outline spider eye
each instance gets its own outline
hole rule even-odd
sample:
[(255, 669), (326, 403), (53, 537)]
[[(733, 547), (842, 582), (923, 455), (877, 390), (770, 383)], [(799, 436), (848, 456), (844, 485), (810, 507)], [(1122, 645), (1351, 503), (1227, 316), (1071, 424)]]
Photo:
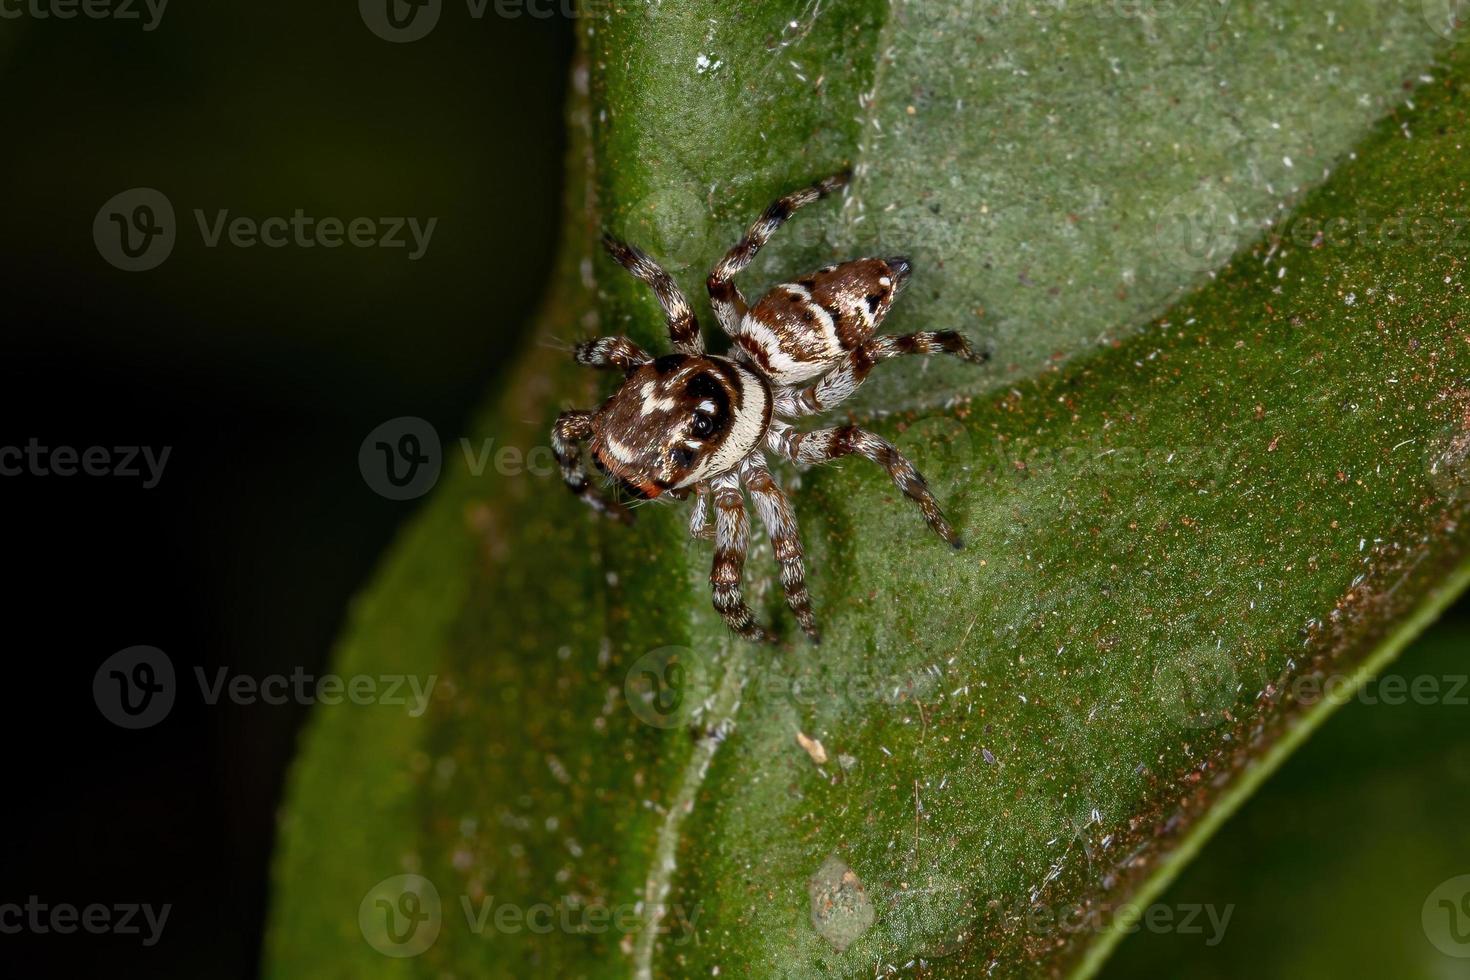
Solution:
[(672, 450), (671, 455), (673, 461), (679, 468), (687, 468), (692, 465), (695, 457), (694, 451), (686, 447), (679, 447)]
[(696, 413), (694, 422), (692, 428), (692, 434), (697, 438), (704, 438), (710, 435), (714, 430), (714, 420), (709, 416), (702, 413)]

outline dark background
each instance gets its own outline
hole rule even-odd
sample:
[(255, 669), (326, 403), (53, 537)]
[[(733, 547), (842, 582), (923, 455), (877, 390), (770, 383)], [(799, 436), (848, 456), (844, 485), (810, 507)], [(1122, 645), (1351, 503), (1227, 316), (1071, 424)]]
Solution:
[[(208, 706), (186, 695), (156, 728), (128, 732), (107, 722), (91, 699), (92, 674), (111, 653), (141, 643), (165, 650), (191, 692), (195, 667), (260, 676), (321, 671), (348, 602), (414, 504), (389, 502), (365, 486), (356, 461), (362, 437), (390, 417), (418, 415), (452, 438), (509, 361), (545, 282), (558, 215), (571, 24), (560, 18), (471, 19), (452, 2), (429, 38), (395, 46), (371, 34), (349, 2), (313, 5), (271, 0), (245, 5), (170, 5), (156, 31), (120, 21), (0, 20), (0, 82), (6, 95), (0, 247), (4, 286), (0, 320), (0, 445), (171, 447), (162, 482), (153, 490), (121, 477), (0, 477), (10, 641), (1, 728), (8, 786), (0, 848), (0, 902), (171, 904), (161, 942), (145, 950), (136, 936), (0, 934), (0, 971), (8, 975), (246, 977), (258, 974), (274, 817), (304, 706)], [(1470, 793), (1470, 708), (1350, 704), (1231, 823), (1164, 901), (1240, 903), (1226, 942), (1207, 950), (1197, 937), (1140, 935), (1126, 942), (1109, 976), (1301, 974), (1302, 957), (1324, 946), (1409, 976), (1429, 949), (1415, 929), (1424, 874), (1470, 872), (1462, 812)], [(404, 250), (205, 247), (193, 209), (250, 216), (439, 218), (427, 255), (410, 263)], [(163, 191), (178, 212), (178, 245), (158, 269), (126, 274), (103, 261), (92, 238), (93, 217), (111, 196), (139, 185)], [(1396, 668), (1403, 674), (1464, 672), (1465, 615), (1461, 610)]]
[[(10, 636), (0, 741), (7, 749), (4, 835), (0, 837), (0, 902), (173, 904), (161, 942), (144, 950), (135, 936), (0, 935), (0, 974), (38, 976), (256, 976), (276, 807), (305, 707), (205, 705), (195, 692), (194, 667), (255, 675), (322, 670), (350, 597), (366, 583), (383, 548), (414, 507), (373, 494), (358, 471), (358, 446), (373, 427), (399, 415), (423, 416), (451, 439), (507, 366), (544, 287), (559, 218), (566, 81), (573, 44), (568, 20), (472, 18), (451, 2), (430, 37), (391, 45), (368, 31), (353, 3), (186, 4), (175, 0), (152, 33), (120, 21), (0, 20), (0, 86), (5, 94), (0, 221), (0, 445), (172, 447), (158, 487), (119, 477), (0, 477)], [(425, 257), (410, 263), (404, 250), (205, 247), (193, 209), (233, 216), (439, 217)], [(105, 721), (91, 698), (92, 675), (110, 654), (136, 644), (156, 645), (173, 660), (182, 693), (166, 720), (145, 731), (125, 731)], [(140, 185), (163, 191), (177, 211), (178, 241), (170, 258), (152, 271), (125, 273), (104, 262), (92, 239), (93, 216), (115, 194)]]

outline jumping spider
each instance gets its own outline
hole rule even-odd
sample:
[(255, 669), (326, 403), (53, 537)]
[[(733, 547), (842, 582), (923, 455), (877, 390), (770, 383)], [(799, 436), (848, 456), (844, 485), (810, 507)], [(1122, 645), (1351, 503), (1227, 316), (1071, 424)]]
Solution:
[[(891, 443), (853, 424), (801, 433), (784, 421), (822, 414), (851, 396), (878, 361), (904, 354), (949, 353), (976, 364), (985, 361), (960, 333), (950, 331), (874, 336), (912, 272), (905, 258), (865, 258), (823, 268), (813, 275), (775, 288), (751, 308), (733, 280), (796, 210), (847, 185), (851, 172), (826, 179), (774, 202), (710, 274), (706, 284), (714, 313), (733, 343), (729, 356), (706, 355), (695, 313), (671, 277), (640, 249), (605, 235), (603, 243), (614, 259), (653, 290), (664, 312), (675, 353), (653, 358), (624, 336), (600, 338), (576, 345), (575, 360), (587, 366), (619, 369), (626, 376), (617, 391), (596, 410), (561, 413), (552, 431), (552, 445), (569, 489), (599, 511), (629, 523), (632, 514), (623, 506), (596, 494), (581, 463), (580, 444), (587, 441), (597, 466), (636, 498), (652, 499), (666, 493), (680, 499), (696, 493), (689, 533), (716, 541), (711, 580), (714, 605), (732, 631), (751, 641), (769, 640), (742, 597), (741, 582), (749, 538), (742, 485), (771, 537), (787, 602), (810, 640), (819, 640), (804, 576), (803, 553), (790, 503), (767, 469), (766, 450), (803, 466), (858, 454), (885, 468), (897, 488), (917, 504), (932, 530), (957, 549), (962, 545), (918, 471)], [(710, 531), (707, 504), (713, 500), (714, 528)]]

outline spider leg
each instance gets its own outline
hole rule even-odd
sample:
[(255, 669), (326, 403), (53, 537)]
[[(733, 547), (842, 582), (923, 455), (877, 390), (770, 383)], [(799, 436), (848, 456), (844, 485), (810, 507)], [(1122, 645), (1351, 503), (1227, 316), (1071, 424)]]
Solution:
[(747, 268), (759, 251), (770, 239), (777, 229), (799, 209), (844, 187), (852, 177), (850, 170), (825, 179), (782, 198), (770, 205), (750, 228), (745, 235), (716, 266), (707, 279), (707, 287), (712, 307), (721, 326), (727, 334), (734, 335), (747, 310), (747, 302), (732, 277)]
[(850, 352), (840, 366), (805, 389), (782, 391), (777, 399), (776, 412), (791, 418), (821, 414), (841, 404), (860, 387), (877, 362), (906, 354), (929, 355), (947, 353), (974, 364), (983, 364), (989, 360), (988, 354), (975, 352), (965, 336), (955, 331), (923, 332), (900, 336), (886, 335), (871, 338)]
[(592, 413), (588, 411), (571, 411), (562, 413), (554, 424), (551, 435), (552, 450), (560, 466), (563, 478), (569, 489), (595, 510), (627, 524), (633, 523), (633, 516), (629, 510), (615, 501), (606, 500), (597, 494), (587, 475), (581, 459), (581, 444), (593, 435)]
[(884, 468), (897, 488), (917, 504), (930, 527), (942, 538), (957, 549), (962, 547), (962, 541), (944, 516), (926, 482), (910, 461), (886, 440), (855, 425), (821, 429), (805, 433), (798, 432), (791, 427), (779, 423), (773, 425), (768, 436), (768, 447), (794, 462), (805, 465), (817, 464), (850, 455), (860, 455)]
[(708, 484), (700, 483), (694, 486), (695, 501), (690, 513), (689, 534), (694, 539), (713, 540), (715, 536), (714, 526), (709, 519), (709, 511), (708, 507), (711, 494)]
[(629, 338), (619, 336), (593, 339), (577, 344), (574, 350), (574, 356), (577, 363), (594, 368), (610, 368), (629, 373), (653, 359)]
[(774, 639), (755, 623), (753, 614), (743, 598), (741, 584), (748, 543), (748, 522), (738, 477), (731, 472), (711, 482), (715, 512), (715, 546), (711, 577), (713, 604), (731, 630), (746, 639), (755, 642), (769, 642)]
[(803, 554), (798, 528), (788, 497), (774, 481), (761, 454), (757, 453), (751, 456), (743, 468), (743, 480), (754, 507), (766, 529), (781, 568), (781, 580), (786, 600), (804, 632), (814, 645), (821, 642), (805, 580)]
[(623, 242), (606, 234), (602, 241), (605, 248), (613, 258), (635, 277), (652, 288), (665, 315), (671, 343), (678, 353), (697, 355), (705, 352), (697, 318), (687, 299), (672, 279), (651, 257), (635, 246)]

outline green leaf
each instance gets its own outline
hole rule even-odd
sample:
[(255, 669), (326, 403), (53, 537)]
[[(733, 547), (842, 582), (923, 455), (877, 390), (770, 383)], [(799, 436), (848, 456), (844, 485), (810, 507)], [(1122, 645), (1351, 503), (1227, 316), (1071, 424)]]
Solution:
[[(480, 471), (447, 440), (446, 477), (354, 609), (335, 670), (436, 679), (429, 711), (345, 704), (319, 710), (290, 783), (269, 943), (270, 975), (848, 975), (925, 961), (947, 974), (1050, 975), (1094, 968), (1120, 934), (1119, 906), (1146, 900), (1330, 709), (1309, 687), (1322, 674), (1359, 681), (1392, 657), (1464, 584), (1463, 482), (1470, 450), (1464, 283), (1466, 53), (1429, 66), (1441, 38), (1420, 10), (1358, 1), (1325, 12), (1284, 4), (1070, 5), (696, 2), (639, 6), (583, 20), (565, 251), (538, 338), (469, 438), (530, 450), (562, 407), (594, 405), (609, 383), (570, 367), (566, 341), (617, 332), (665, 349), (654, 301), (594, 248), (603, 227), (654, 252), (693, 295), (706, 268), (775, 195), (852, 163), (859, 174), (850, 194), (799, 214), (744, 277), (747, 292), (852, 254), (912, 254), (918, 276), (884, 329), (962, 328), (993, 349), (992, 368), (915, 360), (887, 365), (852, 404), (922, 468), (970, 546), (952, 554), (862, 460), (781, 477), (795, 492), (824, 644), (759, 648), (731, 639), (708, 605), (708, 544), (687, 542), (683, 507), (646, 507), (633, 531), (597, 519), (548, 477)], [(764, 542), (746, 568), (762, 619), (793, 635)]]
[[(1470, 795), (1470, 728), (1465, 723), (1470, 697), (1464, 655), (1470, 636), (1465, 601), (1416, 641), (1393, 668), (1358, 690), (1240, 811), (1159, 900), (1181, 920), (1184, 908), (1214, 905), (1215, 929), (1202, 911), (1200, 932), (1145, 928), (1122, 943), (1102, 974), (1109, 978), (1160, 976), (1189, 980), (1265, 973), (1302, 980), (1332, 980), (1345, 976), (1390, 976), (1420, 980), (1464, 974), (1464, 920), (1459, 909), (1453, 921), (1439, 901), (1448, 882), (1465, 887), (1470, 863), (1470, 840), (1453, 830), (1463, 825), (1465, 801)], [(1262, 971), (1262, 950), (1270, 950), (1269, 969)]]

